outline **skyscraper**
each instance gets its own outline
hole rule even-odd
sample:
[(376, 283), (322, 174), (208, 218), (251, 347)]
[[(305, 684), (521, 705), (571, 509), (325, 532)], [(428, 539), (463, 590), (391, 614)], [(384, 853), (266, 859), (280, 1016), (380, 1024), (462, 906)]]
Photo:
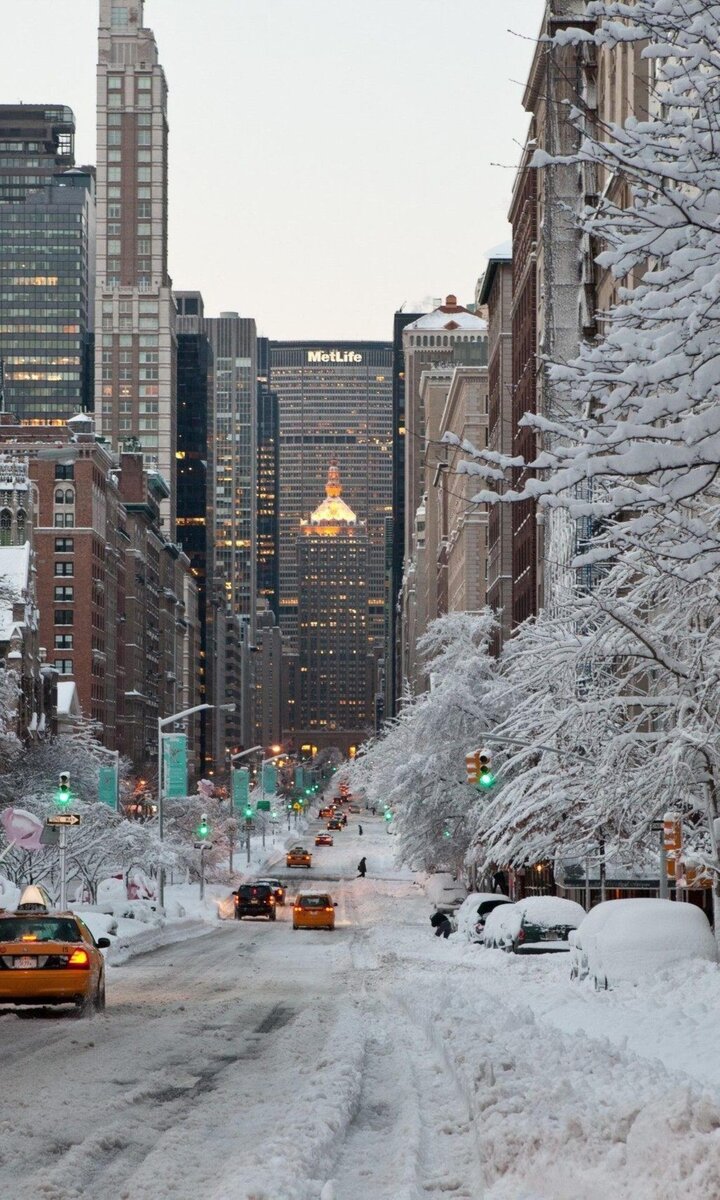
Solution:
[(29, 192), (52, 182), (54, 176), (74, 166), (75, 119), (71, 108), (60, 105), (0, 105), (0, 200), (21, 201)]
[(74, 169), (75, 118), (70, 107), (58, 105), (0, 105), (0, 357), (5, 363), (5, 403), (23, 421), (65, 421), (82, 408), (92, 407), (92, 341), (95, 265), (95, 185), (93, 168)]
[(175, 504), (176, 380), (175, 310), (167, 264), (168, 154), (167, 87), (153, 32), (144, 26), (144, 0), (100, 0), (97, 130), (97, 217), (96, 380), (96, 411), (101, 433), (115, 443), (139, 444), (146, 460), (156, 462), (170, 489), (170, 498), (162, 504), (162, 514), (166, 529), (172, 536)]
[(256, 569), (257, 411), (257, 341), (255, 321), (226, 311), (217, 318), (206, 318), (204, 327), (214, 352), (215, 387), (211, 429), (213, 476), (211, 488), (213, 498), (214, 576), (217, 587), (223, 590), (227, 608), (232, 615), (247, 618), (254, 633), (257, 588)]
[(72, 169), (42, 177), (42, 183), (21, 198), (0, 202), (0, 358), (5, 364), (5, 406), (22, 421), (63, 424), (78, 411), (92, 407), (92, 329), (94, 316), (95, 240), (95, 183), (92, 169)]
[(279, 564), (278, 560), (279, 542), (278, 502), (279, 460), (279, 419), (277, 394), (272, 390), (269, 379), (269, 342), (267, 338), (258, 338), (257, 484), (257, 599), (266, 603), (278, 621), (279, 614)]
[(371, 679), (369, 664), (367, 622), (369, 544), (365, 525), (343, 499), (338, 464), (331, 460), (325, 488), (326, 498), (301, 525), (296, 545), (298, 594), (299, 672), (300, 676), (298, 726), (304, 730), (338, 730), (363, 732), (372, 726)]
[(292, 649), (298, 645), (298, 584), (296, 546), (301, 519), (312, 507), (325, 482), (328, 459), (335, 455), (341, 462), (348, 501), (366, 527), (369, 548), (368, 591), (366, 621), (369, 644), (378, 655), (382, 654), (384, 631), (385, 565), (385, 522), (392, 510), (392, 345), (388, 342), (347, 342), (334, 343), (314, 342), (270, 342), (271, 388), (278, 395), (280, 436), (279, 490), (280, 554), (280, 625)]

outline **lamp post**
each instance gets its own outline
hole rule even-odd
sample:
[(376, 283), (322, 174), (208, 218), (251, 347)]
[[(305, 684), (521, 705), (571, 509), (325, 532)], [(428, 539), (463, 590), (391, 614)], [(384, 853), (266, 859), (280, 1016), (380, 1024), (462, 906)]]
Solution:
[[(163, 728), (198, 712), (214, 709), (219, 709), (232, 712), (236, 709), (233, 703), (218, 705), (204, 703), (163, 718), (158, 718), (158, 831), (159, 839), (162, 843), (164, 836), (164, 805), (163, 801), (164, 781), (163, 758)], [(159, 868), (159, 905), (164, 908), (165, 870), (161, 861)]]
[[(231, 798), (231, 805), (234, 805), (234, 785), (235, 761), (258, 752), (263, 753), (264, 746), (256, 746), (246, 750), (230, 755), (231, 771), (231, 786), (230, 790)], [(247, 863), (250, 864), (250, 837), (251, 821), (246, 817), (246, 843)], [(231, 848), (230, 861), (230, 870), (232, 870), (232, 850)]]

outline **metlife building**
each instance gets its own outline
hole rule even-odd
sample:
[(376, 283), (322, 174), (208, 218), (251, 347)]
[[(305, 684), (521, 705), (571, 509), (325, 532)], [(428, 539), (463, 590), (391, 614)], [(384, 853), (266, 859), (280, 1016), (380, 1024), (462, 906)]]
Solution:
[(278, 395), (280, 444), (279, 461), (279, 556), (280, 626), (292, 649), (297, 648), (298, 622), (298, 591), (296, 545), (302, 520), (306, 520), (322, 494), (331, 461), (337, 461), (343, 483), (343, 496), (360, 521), (366, 521), (369, 543), (369, 570), (368, 629), (370, 649), (381, 655), (383, 647), (385, 574), (385, 521), (392, 513), (392, 344), (388, 342), (292, 342), (270, 342), (270, 377), (272, 390)]

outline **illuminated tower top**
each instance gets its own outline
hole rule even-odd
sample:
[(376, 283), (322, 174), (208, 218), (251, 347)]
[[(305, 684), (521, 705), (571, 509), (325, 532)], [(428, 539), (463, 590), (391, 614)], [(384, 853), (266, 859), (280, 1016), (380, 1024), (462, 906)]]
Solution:
[(327, 498), (311, 513), (310, 523), (303, 523), (302, 528), (305, 533), (321, 533), (330, 537), (346, 531), (348, 526), (357, 526), (357, 516), (342, 498), (342, 489), (338, 464), (335, 460), (331, 460), (325, 489)]

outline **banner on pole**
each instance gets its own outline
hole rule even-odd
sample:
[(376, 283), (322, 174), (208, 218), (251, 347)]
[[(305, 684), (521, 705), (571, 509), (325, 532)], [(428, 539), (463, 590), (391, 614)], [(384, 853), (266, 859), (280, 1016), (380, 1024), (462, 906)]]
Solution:
[(262, 768), (262, 792), (270, 795), (274, 795), (277, 789), (277, 770), (273, 763), (265, 763)]
[(249, 799), (249, 769), (246, 767), (232, 769), (232, 803), (234, 811), (238, 812), (244, 809), (248, 803)]
[(163, 796), (168, 798), (187, 797), (188, 791), (187, 736), (183, 734), (165, 734), (163, 738)]
[(117, 807), (118, 787), (117, 764), (100, 765), (99, 771), (98, 786), (98, 800), (103, 803), (114, 809)]

